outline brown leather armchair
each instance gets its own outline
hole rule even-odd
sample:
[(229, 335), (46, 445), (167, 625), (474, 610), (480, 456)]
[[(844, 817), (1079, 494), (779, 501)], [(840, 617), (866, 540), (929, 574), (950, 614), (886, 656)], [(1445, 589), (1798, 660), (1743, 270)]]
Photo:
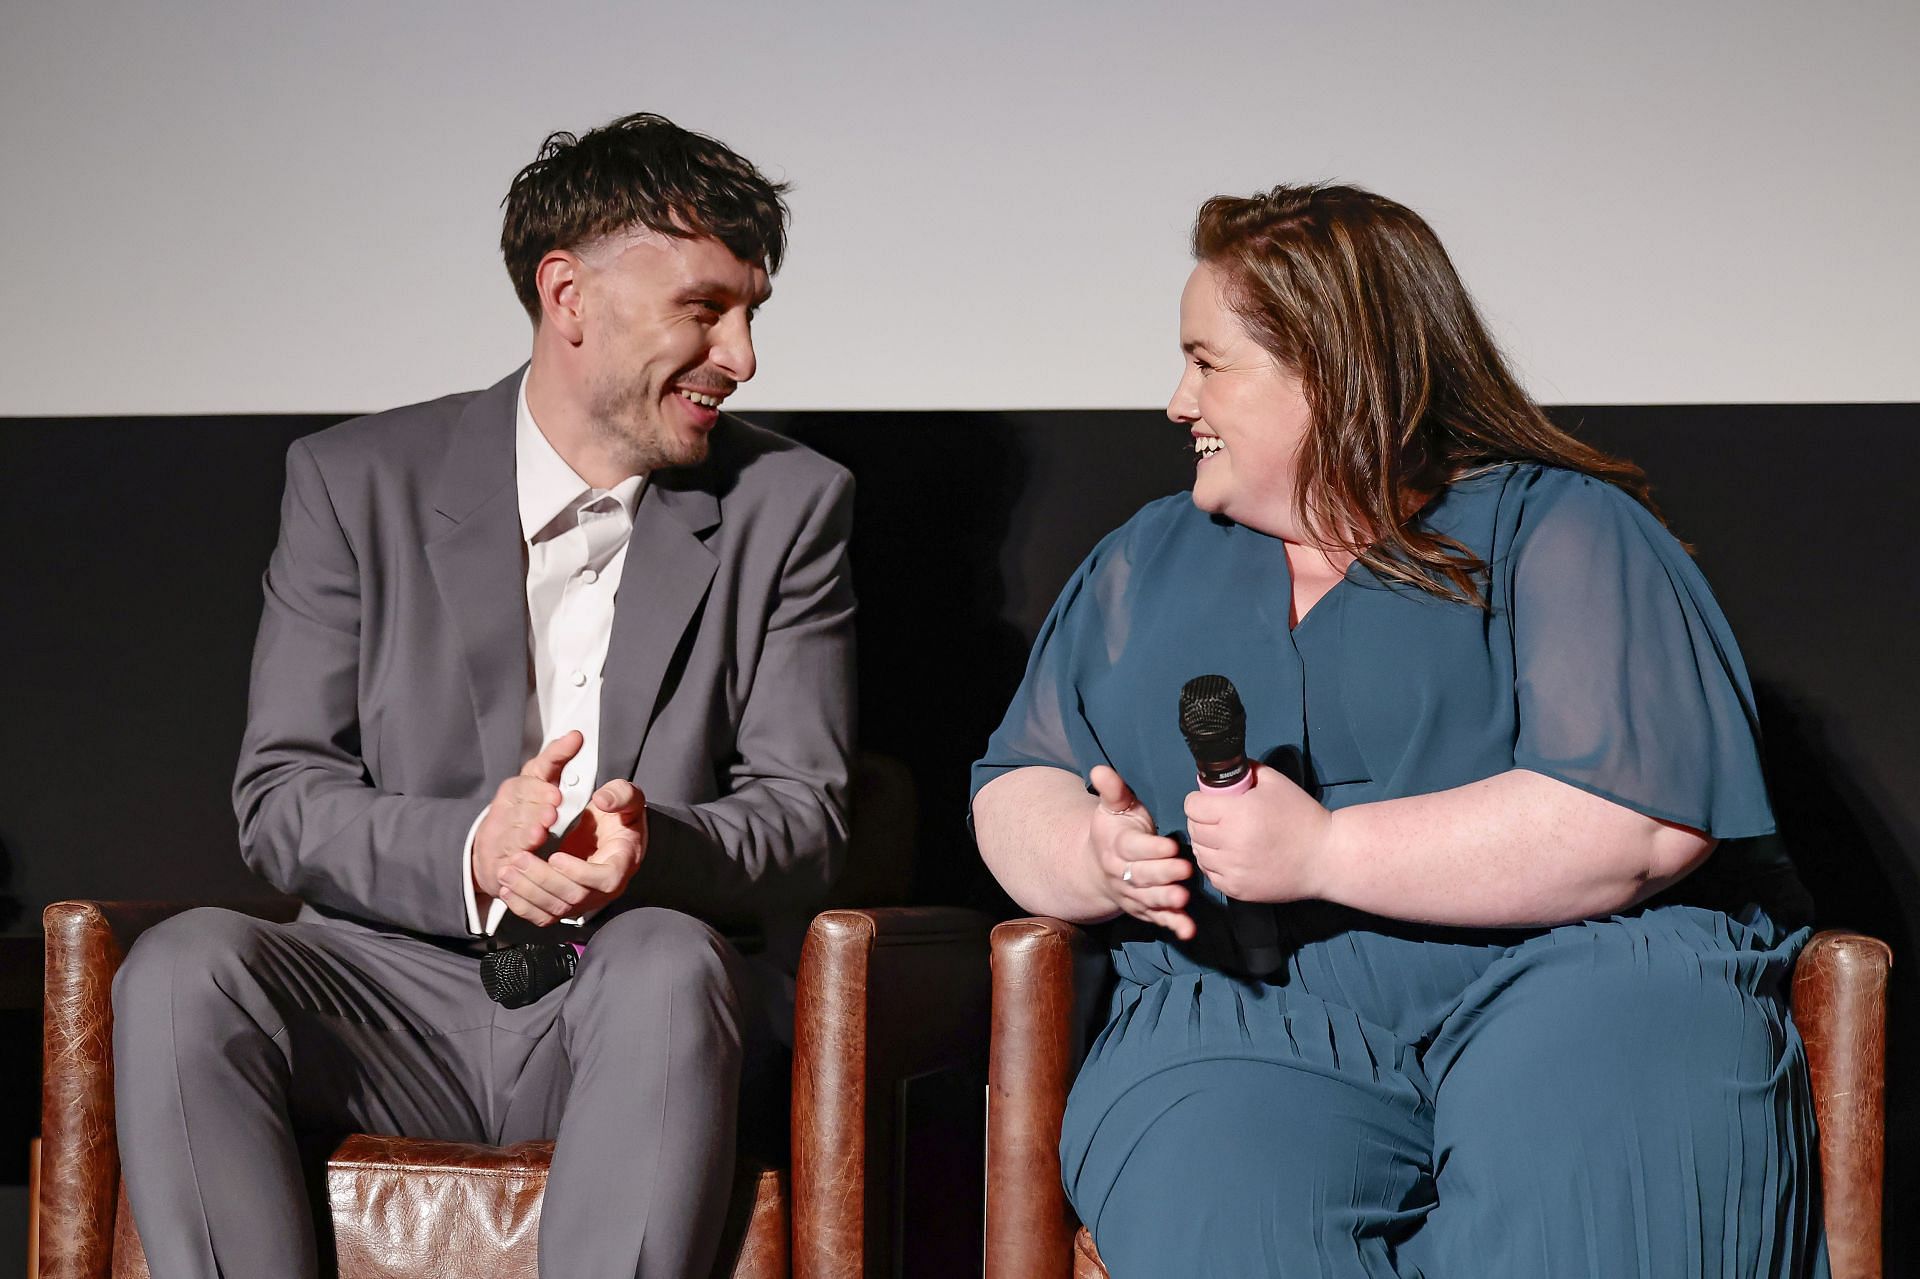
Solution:
[[(990, 1044), (985, 1279), (1107, 1279), (1090, 1234), (1075, 1220), (1062, 1188), (1058, 1143), (1066, 1097), (1107, 968), (1080, 929), (1056, 919), (1031, 917), (1001, 924), (992, 933), (992, 1039)], [(1793, 1013), (1808, 1051), (1819, 1131), (1824, 1205), (1834, 1279), (1877, 1279), (1881, 1276), (1886, 990), (1892, 955), (1885, 943), (1856, 933), (1824, 932), (1813, 937), (1797, 964), (1793, 993)]]
[[(884, 1273), (881, 1259), (891, 1257), (900, 1180), (893, 1104), (900, 1081), (977, 1062), (987, 1029), (986, 916), (947, 908), (836, 909), (817, 917), (805, 941), (798, 980), (790, 1168), (741, 1161), (716, 1275), (747, 1279), (821, 1279)], [(34, 1229), (41, 1279), (145, 1279), (149, 1272), (121, 1186), (114, 1124), (111, 981), (137, 935), (186, 904), (63, 902), (48, 906), (43, 1110)], [(534, 1276), (539, 1211), (552, 1145), (536, 1141), (505, 1148), (354, 1134), (330, 1152), (323, 1186), (338, 1274), (345, 1279), (417, 1279), (443, 1275)], [(911, 782), (897, 762), (864, 756), (854, 785), (855, 829), (848, 880), (857, 896), (902, 892), (915, 819)], [(293, 902), (236, 904), (267, 918), (291, 918)]]

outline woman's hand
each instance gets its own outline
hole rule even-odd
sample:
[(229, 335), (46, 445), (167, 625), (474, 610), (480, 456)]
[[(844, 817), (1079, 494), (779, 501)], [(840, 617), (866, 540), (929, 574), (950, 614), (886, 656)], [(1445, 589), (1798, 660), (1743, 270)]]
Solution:
[(1180, 854), (1176, 840), (1156, 834), (1154, 820), (1114, 769), (1101, 764), (1093, 769), (1088, 780), (1098, 795), (1088, 832), (1088, 848), (1098, 870), (1101, 887), (1117, 909), (1133, 917), (1169, 930), (1180, 940), (1191, 940), (1195, 934), (1194, 922), (1185, 911), (1189, 890), (1180, 883), (1191, 875), (1191, 866)]
[(1255, 783), (1249, 790), (1227, 796), (1198, 787), (1185, 800), (1189, 839), (1197, 865), (1212, 884), (1229, 897), (1242, 901), (1279, 903), (1322, 896), (1323, 860), (1331, 836), (1331, 814), (1284, 774), (1255, 762)]

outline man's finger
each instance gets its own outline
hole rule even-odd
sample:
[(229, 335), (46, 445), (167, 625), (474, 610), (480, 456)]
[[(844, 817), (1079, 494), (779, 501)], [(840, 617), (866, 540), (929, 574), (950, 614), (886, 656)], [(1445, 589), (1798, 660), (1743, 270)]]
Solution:
[(548, 822), (529, 819), (512, 822), (502, 843), (516, 851), (533, 851), (539, 849), (547, 840), (551, 827)]
[(587, 890), (553, 871), (543, 862), (533, 859), (529, 861), (516, 860), (508, 884), (524, 901), (556, 915), (569, 915), (586, 894)]
[(608, 866), (625, 873), (625, 868), (637, 865), (644, 856), (644, 842), (639, 831), (624, 827), (620, 832), (603, 838), (586, 860), (596, 865)]
[(541, 801), (531, 801), (512, 805), (509, 809), (512, 823), (518, 825), (537, 825), (550, 828), (558, 819), (558, 809), (554, 804)]
[(508, 797), (509, 805), (516, 807), (541, 807), (557, 809), (563, 798), (560, 788), (548, 781), (523, 776), (511, 779), (509, 784), (513, 789)]
[(554, 805), (545, 803), (526, 803), (509, 806), (509, 823), (514, 826), (533, 826), (550, 827), (558, 817), (558, 810)]
[(644, 795), (639, 788), (629, 781), (616, 779), (607, 783), (596, 792), (591, 801), (597, 808), (610, 813), (630, 814), (644, 809), (645, 803)]
[(567, 853), (556, 853), (547, 863), (555, 872), (594, 892), (609, 894), (617, 892), (621, 886), (618, 867), (582, 859)]
[(515, 892), (512, 886), (503, 885), (499, 897), (515, 915), (536, 925), (544, 927), (556, 921), (560, 917), (530, 904)]
[(550, 784), (558, 782), (563, 766), (575, 757), (584, 746), (584, 736), (577, 730), (570, 730), (547, 744), (537, 755), (522, 767), (521, 776), (535, 778)]
[(575, 906), (588, 890), (572, 878), (554, 868), (549, 860), (530, 854), (516, 855), (513, 864), (522, 880), (538, 887), (555, 898), (563, 905), (569, 907)]
[(533, 767), (537, 761), (530, 761), (523, 768), (523, 772), (503, 781), (497, 789), (492, 804), (498, 808), (519, 807), (531, 804), (558, 805), (563, 797), (559, 787), (552, 782), (529, 774), (524, 769)]

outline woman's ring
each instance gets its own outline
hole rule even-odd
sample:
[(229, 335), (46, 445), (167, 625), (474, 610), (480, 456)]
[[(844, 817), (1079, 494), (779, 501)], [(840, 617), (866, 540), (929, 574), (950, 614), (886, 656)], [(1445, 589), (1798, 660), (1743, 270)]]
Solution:
[(1133, 869), (1130, 865), (1123, 873), (1121, 877), (1123, 882), (1131, 885), (1133, 881)]

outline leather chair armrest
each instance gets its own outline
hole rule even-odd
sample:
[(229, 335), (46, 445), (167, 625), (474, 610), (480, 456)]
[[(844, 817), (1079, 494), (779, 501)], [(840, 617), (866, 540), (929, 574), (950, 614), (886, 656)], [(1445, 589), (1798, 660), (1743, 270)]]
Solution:
[[(37, 1201), (40, 1268), (42, 1279), (99, 1279), (108, 1273), (119, 1168), (114, 1132), (111, 989), (113, 977), (135, 939), (149, 927), (191, 906), (187, 903), (131, 903), (68, 901), (51, 904), (43, 913), (46, 947), (41, 1158)], [(287, 898), (226, 905), (270, 918), (291, 919), (298, 905)]]
[(1819, 1134), (1821, 1179), (1833, 1279), (1878, 1279), (1882, 1272), (1882, 1207), (1884, 1179), (1886, 995), (1892, 956), (1886, 943), (1858, 933), (1830, 931), (1817, 934), (1798, 957), (1793, 984), (1793, 1015), (1807, 1050)]
[(1074, 1236), (1077, 1223), (1064, 1196), (1058, 1150), (1064, 1106), (1078, 1059), (1080, 1032), (1076, 967), (1092, 946), (1081, 929), (1057, 919), (1038, 917), (1010, 921), (995, 927), (991, 939), (992, 991), (992, 1034), (989, 1058), (988, 1157), (984, 1272), (986, 1279), (1065, 1279), (1074, 1273)]
[(795, 1279), (886, 1274), (892, 1258), (897, 1137), (893, 1099), (904, 1080), (976, 1060), (985, 1053), (988, 1029), (987, 915), (951, 908), (885, 908), (827, 911), (815, 919), (805, 940), (797, 982), (792, 1123), (792, 1170)]

